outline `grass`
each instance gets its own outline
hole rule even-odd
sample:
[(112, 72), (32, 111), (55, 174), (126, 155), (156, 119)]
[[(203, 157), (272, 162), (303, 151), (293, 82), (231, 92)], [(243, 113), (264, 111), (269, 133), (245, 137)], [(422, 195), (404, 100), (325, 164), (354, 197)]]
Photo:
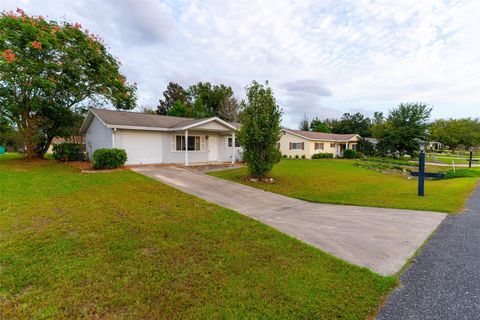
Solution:
[(48, 160), (30, 162), (0, 155), (0, 319), (84, 318), (147, 319), (335, 319), (363, 319), (373, 314), (397, 280), (393, 277), (383, 277), (363, 268), (353, 266), (240, 214), (196, 198), (128, 170), (106, 173), (82, 174), (76, 169)]
[[(460, 155), (450, 154), (434, 154), (431, 153), (427, 154), (426, 160), (429, 161), (446, 164), (452, 164), (452, 160), (455, 164), (469, 164), (469, 155), (467, 154), (463, 155), (459, 154)], [(478, 164), (480, 160), (477, 156), (473, 156), (473, 164)]]
[(335, 160), (283, 160), (275, 166), (271, 174), (277, 181), (272, 184), (253, 182), (245, 179), (247, 172), (245, 168), (215, 172), (209, 173), (214, 176), (245, 184), (292, 197), (314, 202), (380, 207), (427, 210), (453, 213), (459, 211), (464, 207), (466, 199), (473, 191), (478, 180), (478, 177), (426, 181), (425, 189), (426, 197), (417, 197), (417, 180), (413, 179), (409, 180), (402, 175), (386, 174), (355, 166), (352, 160)]

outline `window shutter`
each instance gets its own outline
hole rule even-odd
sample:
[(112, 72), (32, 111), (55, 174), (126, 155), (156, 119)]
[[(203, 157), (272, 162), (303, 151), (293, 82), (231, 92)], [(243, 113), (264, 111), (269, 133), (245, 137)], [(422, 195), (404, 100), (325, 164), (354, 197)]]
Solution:
[(176, 137), (173, 133), (171, 136), (171, 150), (172, 152), (176, 151)]
[(205, 140), (205, 136), (201, 136), (200, 147), (200, 151), (204, 152), (205, 150), (205, 144), (206, 146)]
[(304, 150), (304, 142), (300, 143), (302, 144), (302, 150)]
[(292, 144), (293, 143), (289, 142), (289, 150), (292, 150)]

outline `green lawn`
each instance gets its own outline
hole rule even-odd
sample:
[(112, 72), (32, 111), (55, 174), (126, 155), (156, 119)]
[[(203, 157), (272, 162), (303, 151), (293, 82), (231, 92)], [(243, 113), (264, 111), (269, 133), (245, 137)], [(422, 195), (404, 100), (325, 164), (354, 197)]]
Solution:
[(47, 160), (31, 162), (0, 156), (0, 319), (87, 318), (146, 319), (332, 319), (363, 319), (374, 313), (396, 281), (395, 277), (382, 277), (367, 270), (344, 262), (242, 215), (186, 194), (130, 171), (83, 174), (76, 169)]
[(260, 188), (266, 190), (309, 201), (327, 203), (423, 210), (428, 210), (446, 212), (458, 212), (464, 207), (465, 201), (473, 190), (478, 180), (478, 177), (426, 181), (426, 197), (417, 197), (417, 179), (408, 180), (404, 176), (377, 172), (363, 168), (356, 167), (353, 160), (327, 160), (283, 160), (275, 166), (270, 175), (276, 179), (275, 184), (254, 183), (244, 179), (247, 172), (245, 168), (210, 173), (211, 175)]

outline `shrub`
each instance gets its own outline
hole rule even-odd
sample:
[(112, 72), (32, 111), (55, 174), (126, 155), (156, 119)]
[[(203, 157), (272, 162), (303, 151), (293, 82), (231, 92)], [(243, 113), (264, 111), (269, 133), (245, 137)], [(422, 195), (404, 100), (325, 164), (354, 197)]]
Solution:
[(306, 159), (306, 156), (304, 155), (301, 156), (302, 159)]
[(282, 156), (284, 159), (288, 157), (286, 154), (283, 154)]
[(333, 154), (331, 153), (317, 153), (312, 155), (312, 159), (329, 159), (333, 158)]
[(93, 154), (93, 168), (98, 169), (107, 169), (116, 168), (124, 165), (127, 159), (127, 155), (124, 149), (115, 149), (117, 148), (110, 149), (104, 148), (102, 149), (97, 149)]
[(299, 156), (297, 155), (296, 154), (294, 158), (296, 159), (299, 159)]
[(53, 159), (60, 161), (84, 161), (83, 145), (76, 143), (61, 143), (53, 145)]
[(355, 158), (355, 152), (356, 154), (355, 150), (349, 149), (347, 149), (343, 151), (343, 157), (346, 159), (351, 159)]
[(355, 158), (359, 159), (364, 158), (365, 158), (365, 157), (364, 153), (360, 152), (361, 151), (356, 151), (355, 156)]

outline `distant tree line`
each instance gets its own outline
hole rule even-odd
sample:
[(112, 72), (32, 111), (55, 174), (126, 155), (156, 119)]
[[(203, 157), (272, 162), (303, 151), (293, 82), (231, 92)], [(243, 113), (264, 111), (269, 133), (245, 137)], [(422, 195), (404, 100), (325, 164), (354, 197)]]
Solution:
[(370, 118), (358, 113), (352, 114), (346, 113), (339, 119), (328, 119), (321, 120), (317, 117), (310, 122), (305, 114), (299, 125), (299, 130), (343, 134), (358, 134), (363, 138), (373, 137), (379, 140), (378, 144), (374, 148), (372, 144), (364, 139), (358, 145), (359, 149), (367, 154), (387, 155), (385, 154), (413, 155), (418, 151), (420, 141), (436, 141), (453, 150), (461, 147), (466, 149), (480, 145), (480, 120), (471, 118), (453, 119), (440, 119), (429, 123), (432, 108), (424, 103), (401, 103), (398, 107), (392, 108), (386, 116), (381, 112), (377, 112)]

